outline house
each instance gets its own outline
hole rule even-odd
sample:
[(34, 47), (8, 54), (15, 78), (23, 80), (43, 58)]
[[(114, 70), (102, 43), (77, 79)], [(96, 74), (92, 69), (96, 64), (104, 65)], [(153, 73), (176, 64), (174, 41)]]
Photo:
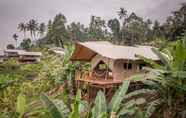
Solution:
[(18, 60), (19, 62), (24, 63), (35, 63), (40, 62), (40, 57), (41, 59), (42, 53), (40, 52), (31, 52), (21, 51), (19, 52), (18, 53), (19, 57)]
[(0, 63), (4, 61), (5, 57), (4, 55), (4, 51), (2, 50), (0, 50)]
[(12, 49), (8, 49), (4, 50), (4, 53), (7, 58), (13, 58), (11, 57), (15, 58), (18, 58), (19, 57), (18, 53), (21, 52), (26, 52), (24, 50)]
[(91, 41), (93, 42), (76, 43), (75, 46), (75, 50), (72, 55), (71, 59), (72, 61), (76, 61), (89, 62), (91, 66), (91, 67), (88, 73), (87, 72), (85, 73), (77, 70), (76, 73), (75, 78), (77, 87), (80, 87), (82, 83), (83, 84), (87, 84), (91, 87), (93, 87), (93, 91), (90, 90), (90, 92), (93, 92), (89, 94), (89, 98), (91, 94), (94, 96), (97, 93), (94, 93), (96, 89), (95, 88), (103, 89), (107, 94), (110, 90), (109, 88), (111, 88), (116, 87), (122, 83), (122, 81), (126, 79), (135, 74), (141, 73), (143, 72), (142, 68), (147, 65), (139, 58), (135, 55), (140, 55), (147, 58), (158, 62), (159, 60), (158, 56), (151, 50), (152, 46), (123, 46), (115, 45), (111, 43), (103, 41)]
[(4, 50), (4, 54), (7, 59), (12, 58), (16, 58), (19, 62), (24, 63), (31, 63), (40, 62), (41, 54), (42, 56), (41, 52), (28, 52), (24, 50), (12, 49), (6, 49), (8, 50)]

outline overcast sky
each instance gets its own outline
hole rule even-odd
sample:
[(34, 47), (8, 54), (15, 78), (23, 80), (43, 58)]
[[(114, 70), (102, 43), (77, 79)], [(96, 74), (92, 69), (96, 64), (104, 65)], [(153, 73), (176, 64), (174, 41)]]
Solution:
[(12, 38), (13, 33), (19, 33), (19, 34), (21, 38), (21, 34), (17, 31), (17, 25), (21, 22), (25, 22), (32, 18), (36, 19), (40, 22), (47, 22), (48, 20), (53, 18), (56, 14), (61, 12), (62, 13), (67, 17), (68, 22), (77, 21), (81, 21), (80, 22), (85, 24), (86, 25), (89, 23), (91, 14), (92, 15), (94, 15), (102, 17), (106, 20), (111, 19), (109, 18), (117, 17), (117, 13), (116, 12), (120, 9), (118, 8), (122, 7), (126, 8), (129, 12), (133, 12), (138, 13), (136, 14), (145, 18), (149, 18), (153, 20), (157, 19), (161, 21), (164, 21), (167, 16), (170, 15), (171, 11), (172, 11), (178, 8), (182, 2), (186, 2), (186, 0), (0, 0), (0, 48), (4, 48), (7, 44), (11, 43), (15, 44), (15, 43)]

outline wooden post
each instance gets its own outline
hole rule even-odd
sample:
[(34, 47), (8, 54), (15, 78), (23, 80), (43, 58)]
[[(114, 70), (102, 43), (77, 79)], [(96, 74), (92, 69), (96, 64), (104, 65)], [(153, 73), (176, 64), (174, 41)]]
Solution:
[(88, 102), (90, 102), (90, 95), (91, 95), (89, 83), (88, 83), (87, 87), (88, 86), (87, 88), (88, 96)]
[(116, 112), (111, 112), (110, 118), (116, 118)]

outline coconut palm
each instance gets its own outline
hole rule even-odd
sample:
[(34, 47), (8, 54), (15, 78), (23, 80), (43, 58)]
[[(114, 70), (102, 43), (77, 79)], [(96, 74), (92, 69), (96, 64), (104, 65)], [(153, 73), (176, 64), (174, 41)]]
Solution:
[(38, 30), (38, 24), (36, 20), (32, 19), (27, 23), (27, 30), (30, 31), (30, 34), (33, 40), (34, 39), (36, 38), (36, 33)]
[(22, 31), (24, 35), (24, 39), (26, 39), (26, 37), (27, 25), (25, 23), (21, 22), (22, 23), (18, 24), (18, 29), (21, 33)]
[[(125, 35), (124, 33), (126, 21), (128, 20), (126, 20), (127, 18), (127, 12), (124, 8), (120, 8), (120, 11), (118, 12), (119, 18), (120, 18), (122, 22), (121, 35), (121, 39), (122, 41)], [(124, 35), (124, 36), (123, 37), (123, 35)]]
[(120, 8), (120, 10), (118, 12), (119, 17), (122, 21), (123, 24), (121, 25), (125, 25), (125, 20), (127, 16), (127, 10), (123, 9), (125, 8)]
[(16, 43), (16, 48), (17, 46), (18, 36), (15, 32), (15, 34), (12, 35), (14, 36), (12, 36)]

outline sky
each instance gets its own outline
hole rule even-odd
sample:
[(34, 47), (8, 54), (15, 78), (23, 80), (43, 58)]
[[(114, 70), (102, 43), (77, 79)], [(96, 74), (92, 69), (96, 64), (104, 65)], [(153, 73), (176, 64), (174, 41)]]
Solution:
[(91, 15), (99, 16), (106, 20), (117, 17), (117, 12), (120, 7), (124, 7), (128, 12), (134, 12), (138, 15), (146, 19), (149, 18), (153, 20), (158, 20), (164, 22), (167, 16), (171, 15), (171, 12), (179, 8), (181, 3), (186, 1), (186, 0), (0, 0), (0, 48), (5, 48), (7, 44), (16, 44), (12, 37), (12, 36), (16, 32), (21, 40), (22, 34), (17, 29), (17, 25), (21, 22), (26, 22), (30, 19), (35, 19), (39, 22), (43, 22), (47, 23), (49, 19), (53, 19), (53, 18), (57, 13), (61, 13), (65, 15), (67, 19), (68, 23), (75, 21), (76, 22), (80, 22), (88, 26), (90, 19)]

